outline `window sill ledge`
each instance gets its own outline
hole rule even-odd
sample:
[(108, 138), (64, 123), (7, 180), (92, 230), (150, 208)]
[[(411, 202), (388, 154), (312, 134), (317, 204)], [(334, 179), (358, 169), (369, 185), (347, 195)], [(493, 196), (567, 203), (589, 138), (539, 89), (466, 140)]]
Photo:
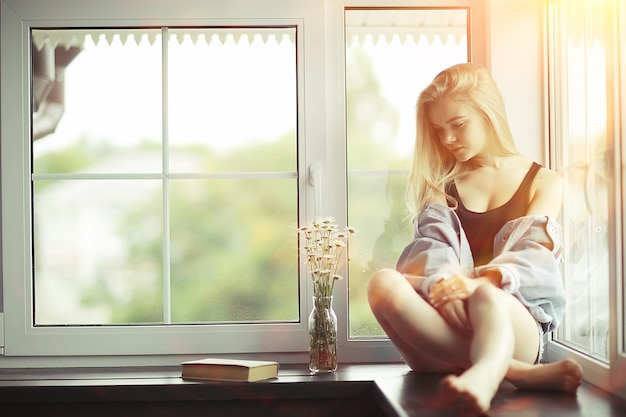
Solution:
[[(181, 380), (179, 368), (147, 369), (0, 369), (0, 409), (12, 416), (37, 414), (74, 416), (83, 415), (98, 416), (133, 413), (181, 416), (205, 414), (249, 417), (252, 411), (257, 416), (334, 415), (367, 417), (374, 416), (402, 417), (432, 415), (432, 405), (442, 374), (413, 374), (405, 364), (359, 364), (341, 365), (337, 373), (310, 375), (305, 364), (281, 366), (278, 378), (251, 383), (205, 382)], [(626, 415), (626, 402), (610, 395), (589, 384), (583, 384), (576, 397), (550, 392), (518, 391), (508, 383), (503, 383), (492, 404), (491, 416), (515, 416), (521, 411), (534, 415), (593, 416), (599, 412), (603, 415)]]
[(320, 415), (365, 416), (406, 416), (403, 411), (387, 401), (385, 395), (376, 387), (376, 381), (381, 378), (400, 378), (409, 373), (409, 368), (403, 364), (340, 365), (339, 371), (332, 373), (311, 375), (306, 364), (288, 364), (280, 367), (278, 377), (270, 380), (248, 383), (184, 380), (180, 378), (181, 367), (159, 368), (141, 368), (7, 369), (0, 369), (0, 409), (19, 412), (15, 415), (34, 414), (54, 410), (64, 415), (112, 415), (122, 410), (133, 410), (140, 415), (196, 415), (200, 411), (214, 415), (243, 416), (248, 417), (252, 411), (257, 416), (281, 416), (302, 415), (301, 410), (313, 411), (318, 408)]

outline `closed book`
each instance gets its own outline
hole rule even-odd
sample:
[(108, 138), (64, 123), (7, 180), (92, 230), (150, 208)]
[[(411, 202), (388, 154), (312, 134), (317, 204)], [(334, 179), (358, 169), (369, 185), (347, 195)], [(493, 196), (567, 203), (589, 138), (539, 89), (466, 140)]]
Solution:
[(277, 377), (279, 364), (273, 361), (244, 360), (238, 359), (208, 358), (198, 360), (182, 362), (182, 378), (189, 379), (216, 380), (223, 381), (252, 382)]

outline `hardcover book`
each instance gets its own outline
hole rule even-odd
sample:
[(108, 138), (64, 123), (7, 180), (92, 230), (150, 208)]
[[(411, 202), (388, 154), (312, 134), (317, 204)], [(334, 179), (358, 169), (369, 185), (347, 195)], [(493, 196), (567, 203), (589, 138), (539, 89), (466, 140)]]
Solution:
[(206, 358), (201, 360), (187, 361), (182, 363), (182, 378), (187, 379), (194, 379), (245, 382), (253, 382), (277, 377), (279, 366), (278, 362), (272, 361), (245, 360), (237, 359), (211, 358)]

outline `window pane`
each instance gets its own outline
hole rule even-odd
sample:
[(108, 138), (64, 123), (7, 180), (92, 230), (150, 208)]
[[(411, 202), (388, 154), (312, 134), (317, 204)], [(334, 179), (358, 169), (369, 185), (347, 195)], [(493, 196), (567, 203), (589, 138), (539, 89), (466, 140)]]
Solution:
[[(246, 165), (222, 166), (222, 170), (272, 171), (281, 170), (295, 170), (296, 98), (296, 77), (295, 28), (253, 29), (255, 30), (237, 29), (222, 30), (221, 37), (218, 30), (171, 30), (168, 52), (169, 120), (169, 141), (172, 151), (193, 147), (210, 156), (207, 167), (195, 167), (193, 172), (211, 167), (223, 157), (237, 151), (241, 154), (247, 150), (251, 156), (260, 149), (284, 137), (289, 139), (271, 153), (265, 153), (263, 158), (247, 158)], [(169, 168), (174, 172), (189, 172), (190, 166), (173, 162)]]
[(373, 271), (383, 267), (394, 267), (401, 250), (412, 238), (413, 228), (405, 212), (404, 194), (410, 166), (414, 140), (415, 108), (417, 96), (438, 72), (451, 65), (468, 61), (467, 32), (467, 9), (409, 9), (369, 10), (351, 9), (345, 11), (346, 31), (346, 80), (348, 163), (348, 208), (349, 224), (359, 229), (360, 237), (350, 244), (350, 336), (385, 336), (370, 311), (365, 293), (365, 286)]
[(298, 212), (295, 28), (260, 28), (37, 30), (33, 32), (33, 197), (36, 325), (60, 325), (155, 324), (299, 321), (299, 292), (297, 230)]
[(358, 223), (359, 238), (350, 241), (350, 291), (349, 297), (350, 336), (384, 336), (384, 333), (373, 316), (367, 302), (366, 286), (371, 274), (377, 269), (385, 267), (394, 267), (401, 250), (412, 238), (411, 224), (407, 221), (404, 202), (404, 194), (406, 186), (406, 174), (374, 173), (358, 175), (353, 173), (349, 178), (348, 186), (350, 191), (349, 195), (351, 207), (359, 207), (349, 211), (352, 221)]
[(171, 246), (172, 322), (240, 322), (263, 321), (298, 321), (298, 275), (296, 202), (295, 198), (296, 180), (292, 179), (254, 179), (174, 180), (171, 184)]
[[(160, 172), (162, 163), (160, 152), (145, 152), (160, 149), (162, 139), (161, 130), (161, 50), (159, 30), (148, 30), (133, 32), (117, 29), (86, 34), (82, 31), (70, 31), (38, 30), (33, 32), (33, 172), (37, 174), (78, 172), (88, 173)], [(60, 38), (74, 40), (59, 44)]]
[(34, 191), (35, 325), (158, 323), (163, 322), (162, 293), (162, 254), (163, 222), (161, 204), (162, 187), (160, 181), (134, 180), (48, 180), (36, 181)]
[(563, 130), (556, 135), (557, 144), (560, 148), (560, 168), (564, 173), (564, 203), (562, 213), (565, 242), (564, 282), (566, 288), (568, 303), (564, 320), (557, 337), (560, 342), (602, 361), (609, 362), (608, 338), (609, 230), (608, 184), (612, 181), (607, 163), (609, 149), (607, 141), (607, 113), (606, 44), (604, 22), (605, 10), (602, 2), (579, 0), (572, 2), (561, 2), (560, 32), (564, 34), (557, 44), (562, 58), (562, 70), (556, 75), (557, 85), (561, 89), (559, 113), (554, 115)]

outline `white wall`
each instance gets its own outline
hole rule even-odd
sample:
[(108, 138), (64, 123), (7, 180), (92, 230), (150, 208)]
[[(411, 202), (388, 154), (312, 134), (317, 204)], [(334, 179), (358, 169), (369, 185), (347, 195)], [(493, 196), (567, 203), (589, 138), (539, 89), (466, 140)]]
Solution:
[(543, 25), (545, 1), (539, 0), (489, 0), (489, 13), (488, 20), (492, 27), (488, 34), (491, 45), (490, 61), (493, 75), (503, 94), (507, 108), (507, 112), (516, 143), (521, 152), (541, 163), (548, 164), (549, 159), (544, 142), (547, 130), (546, 104), (543, 92), (544, 77), (543, 73), (544, 61), (544, 29)]

